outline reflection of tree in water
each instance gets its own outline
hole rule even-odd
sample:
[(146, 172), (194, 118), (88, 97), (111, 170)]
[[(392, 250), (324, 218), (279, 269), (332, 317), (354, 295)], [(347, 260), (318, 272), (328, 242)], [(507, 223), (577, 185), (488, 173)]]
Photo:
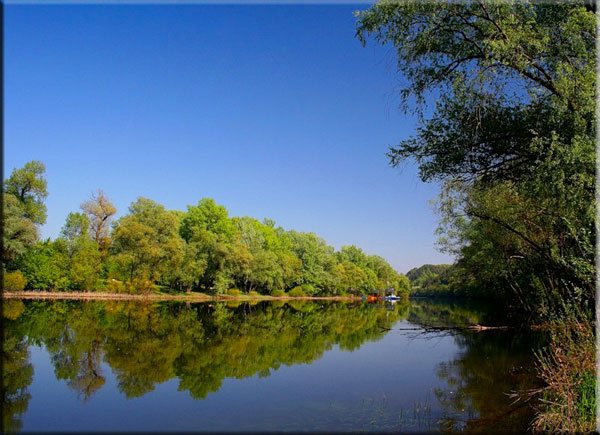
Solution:
[(29, 361), (29, 353), (26, 338), (17, 320), (24, 311), (24, 306), (21, 300), (5, 300), (3, 304), (3, 333), (2, 356), (2, 432), (16, 432), (22, 428), (22, 416), (27, 409), (30, 396), (28, 388), (33, 379), (33, 367)]
[(488, 322), (485, 318), (488, 311), (485, 306), (471, 302), (467, 303), (459, 301), (455, 301), (451, 300), (447, 301), (431, 299), (412, 299), (410, 305), (408, 320), (412, 323), (424, 326), (465, 326), (483, 323), (488, 324)]
[[(40, 337), (50, 354), (57, 379), (63, 379), (67, 381), (67, 385), (74, 390), (86, 401), (105, 384), (101, 365), (104, 355), (100, 329), (95, 323), (85, 324), (97, 315), (96, 311), (88, 312), (94, 306), (84, 306), (80, 314), (76, 315), (68, 309), (75, 306), (71, 304), (66, 306), (55, 305), (51, 311), (55, 312), (41, 318), (47, 320), (50, 333), (45, 337)], [(61, 328), (55, 327), (54, 322), (60, 319), (65, 321)], [(40, 314), (36, 312), (36, 316)]]
[(85, 402), (89, 397), (103, 386), (105, 382), (105, 378), (101, 373), (102, 350), (99, 341), (93, 340), (88, 350), (81, 356), (77, 362), (77, 366), (76, 375), (69, 379), (68, 386), (77, 391), (83, 396)]
[[(490, 330), (481, 332), (465, 331), (451, 333), (460, 350), (455, 359), (439, 364), (437, 375), (447, 385), (434, 391), (437, 399), (444, 409), (444, 415), (438, 422), (440, 430), (483, 430), (492, 428), (500, 432), (520, 430), (526, 427), (531, 418), (532, 410), (528, 403), (519, 402), (511, 405), (514, 399), (505, 394), (514, 391), (522, 391), (536, 387), (536, 378), (533, 363), (533, 349), (540, 348), (542, 337), (530, 333), (498, 330)], [(431, 325), (435, 319), (443, 319), (446, 323), (465, 324), (482, 323), (483, 313), (475, 311), (470, 313), (458, 304), (449, 304), (441, 302), (421, 301), (412, 306), (409, 318), (412, 322), (423, 325)]]
[[(180, 390), (188, 391), (193, 398), (202, 398), (219, 389), (224, 378), (243, 378), (255, 375), (268, 376), (280, 366), (311, 362), (336, 345), (345, 350), (355, 350), (367, 341), (380, 339), (395, 322), (408, 316), (411, 322), (423, 325), (484, 323), (482, 312), (456, 304), (434, 303), (430, 301), (411, 301), (410, 314), (407, 302), (397, 304), (391, 311), (385, 307), (337, 302), (294, 301), (290, 303), (230, 304), (201, 304), (118, 302), (20, 302), (5, 307), (6, 325), (3, 374), (5, 393), (3, 404), (5, 428), (17, 430), (29, 399), (27, 388), (32, 381), (33, 369), (28, 361), (27, 342), (45, 346), (51, 356), (57, 378), (62, 379), (86, 401), (105, 384), (101, 363), (107, 363), (115, 374), (119, 390), (127, 397), (137, 397), (153, 390), (156, 384), (178, 377)], [(529, 407), (510, 407), (511, 399), (503, 393), (532, 387), (532, 349), (538, 346), (529, 337), (509, 331), (467, 332), (453, 335), (461, 351), (454, 360), (439, 364), (437, 376), (447, 385), (434, 392), (444, 411), (443, 418), (433, 423), (443, 430), (495, 428), (499, 431), (525, 427), (529, 417)]]
[(187, 390), (194, 398), (201, 398), (219, 389), (224, 378), (243, 378), (255, 375), (267, 376), (282, 365), (312, 362), (336, 344), (346, 350), (356, 349), (367, 340), (377, 340), (385, 334), (381, 327), (388, 327), (407, 314), (407, 303), (399, 304), (391, 311), (358, 304), (298, 301), (286, 304), (244, 304), (228, 306), (221, 304), (189, 304), (169, 303), (153, 304), (133, 302), (88, 302), (57, 301), (28, 303), (22, 324), (33, 343), (45, 345), (51, 356), (57, 378), (63, 379), (86, 400), (105, 384), (100, 362), (106, 362), (116, 375), (118, 387), (127, 397), (138, 397), (154, 389), (155, 384), (179, 377), (179, 390)]

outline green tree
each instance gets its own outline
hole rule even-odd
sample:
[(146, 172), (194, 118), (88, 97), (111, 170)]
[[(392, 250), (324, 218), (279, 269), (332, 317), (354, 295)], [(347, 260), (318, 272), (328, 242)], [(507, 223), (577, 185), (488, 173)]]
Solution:
[(38, 161), (30, 161), (22, 168), (14, 169), (8, 179), (3, 182), (3, 236), (2, 261), (5, 269), (14, 269), (17, 259), (38, 240), (38, 225), (44, 224), (46, 220), (46, 208), (44, 201), (48, 194), (47, 189), (47, 182), (44, 177), (45, 169), (44, 164)]
[(59, 240), (63, 240), (66, 248), (67, 254), (69, 258), (68, 276), (71, 286), (75, 290), (97, 290), (101, 285), (101, 277), (103, 272), (102, 263), (102, 257), (99, 244), (90, 238), (89, 229), (90, 222), (87, 216), (81, 213), (69, 213), (66, 219), (65, 225), (61, 228), (61, 236)]
[(70, 286), (69, 275), (69, 258), (66, 243), (60, 239), (55, 242), (48, 240), (38, 243), (33, 247), (28, 250), (19, 258), (17, 265), (27, 279), (27, 288), (31, 289), (48, 290), (68, 290)]
[(205, 198), (198, 202), (198, 206), (188, 206), (188, 210), (182, 221), (181, 234), (186, 241), (193, 237), (194, 232), (200, 230), (208, 231), (217, 235), (221, 241), (230, 241), (235, 231), (234, 225), (228, 217), (228, 212), (224, 206), (217, 205), (213, 199)]
[(74, 289), (79, 290), (98, 290), (102, 285), (102, 276), (103, 272), (102, 261), (102, 256), (98, 244), (94, 241), (87, 239), (78, 239), (72, 251), (71, 250), (69, 273), (69, 279)]
[(70, 212), (67, 216), (65, 224), (62, 228), (60, 233), (61, 237), (69, 241), (73, 241), (83, 237), (89, 238), (88, 230), (90, 223), (89, 218), (84, 214), (80, 213), (76, 213)]
[[(447, 2), (439, 3), (382, 1), (358, 15), (357, 35), (364, 44), (371, 34), (381, 43), (391, 43), (397, 51), (399, 69), (406, 81), (401, 93), (402, 109), (417, 111), (421, 116), (421, 124), (416, 135), (391, 148), (388, 155), (394, 167), (410, 157), (417, 161), (423, 181), (441, 180), (446, 186), (440, 203), (442, 244), (458, 253), (462, 271), (472, 275), (493, 261), (494, 281), (514, 290), (513, 295), (523, 299), (522, 308), (540, 313), (560, 308), (562, 303), (592, 306), (594, 291), (594, 217), (595, 149), (596, 19), (591, 7), (582, 2), (548, 3), (516, 2)], [(424, 119), (424, 109), (430, 95), (440, 95), (430, 118)], [(483, 256), (475, 246), (486, 249)]]
[(176, 270), (174, 281), (175, 283), (180, 285), (188, 292), (192, 290), (192, 288), (197, 287), (199, 282), (203, 276), (207, 265), (207, 255), (202, 252), (202, 246), (195, 242), (194, 242), (184, 244), (184, 249), (182, 261), (180, 268)]
[(27, 249), (34, 245), (38, 238), (38, 231), (34, 222), (25, 217), (24, 207), (14, 195), (10, 194), (4, 193), (3, 198), (3, 240), (2, 259), (4, 267), (12, 270), (18, 257), (26, 252)]
[(33, 160), (25, 164), (23, 168), (13, 170), (9, 179), (4, 182), (4, 192), (17, 198), (23, 209), (23, 217), (30, 220), (35, 224), (40, 225), (45, 223), (46, 219), (46, 208), (44, 201), (48, 195), (47, 188), (47, 182), (44, 176), (45, 170), (45, 166), (42, 162)]
[(198, 202), (198, 206), (188, 206), (188, 210), (181, 222), (180, 233), (183, 238), (188, 244), (192, 243), (196, 245), (195, 251), (205, 263), (204, 273), (199, 281), (207, 289), (214, 289), (220, 292), (227, 290), (232, 282), (232, 271), (226, 269), (237, 268), (243, 268), (245, 260), (243, 255), (237, 255), (241, 252), (233, 246), (233, 239), (236, 232), (236, 228), (228, 216), (228, 212), (224, 206), (217, 205), (213, 199), (205, 198)]
[(287, 234), (291, 242), (291, 247), (292, 251), (302, 264), (301, 282), (297, 284), (306, 284), (310, 286), (309, 292), (315, 291), (327, 291), (334, 292), (337, 287), (337, 262), (334, 255), (334, 251), (333, 247), (327, 245), (325, 241), (313, 233), (301, 233), (291, 230)]
[(115, 224), (112, 235), (115, 259), (120, 266), (122, 277), (131, 281), (135, 278), (156, 281), (168, 278), (172, 272), (180, 267), (184, 252), (184, 244), (178, 233), (178, 225), (177, 218), (166, 210), (163, 206), (151, 200), (141, 197), (130, 205), (128, 214), (119, 219)]

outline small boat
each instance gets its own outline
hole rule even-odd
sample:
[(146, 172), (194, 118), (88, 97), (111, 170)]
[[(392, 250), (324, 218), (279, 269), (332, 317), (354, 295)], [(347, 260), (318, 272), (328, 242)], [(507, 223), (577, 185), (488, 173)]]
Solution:
[(395, 295), (391, 295), (389, 296), (384, 296), (382, 299), (382, 300), (387, 301), (397, 301), (403, 299), (400, 297)]

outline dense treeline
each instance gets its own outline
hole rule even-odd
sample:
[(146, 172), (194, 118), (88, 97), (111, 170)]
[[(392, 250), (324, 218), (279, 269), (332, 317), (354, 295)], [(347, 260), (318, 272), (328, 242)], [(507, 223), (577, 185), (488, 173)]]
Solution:
[(81, 205), (81, 212), (70, 212), (57, 240), (38, 241), (38, 228), (46, 219), (44, 200), (47, 194), (43, 163), (34, 160), (14, 171), (4, 185), (4, 236), (3, 263), (6, 289), (22, 288), (67, 291), (86, 291), (90, 290), (146, 292), (158, 286), (187, 291), (197, 290), (222, 293), (255, 292), (278, 296), (287, 291), (290, 296), (342, 295), (348, 292), (363, 293), (375, 289), (391, 289), (406, 294), (409, 287), (408, 278), (396, 272), (382, 257), (366, 254), (356, 246), (346, 246), (337, 252), (322, 239), (313, 233), (286, 231), (267, 218), (262, 222), (250, 217), (229, 217), (226, 209), (207, 197), (185, 211), (169, 210), (152, 200), (141, 197), (131, 204), (126, 215), (111, 223), (117, 210), (101, 190)]
[[(440, 246), (457, 257), (449, 279), (452, 287), (464, 294), (493, 299), (505, 313), (520, 313), (525, 320), (548, 323), (557, 326), (546, 358), (540, 360), (546, 382), (544, 408), (536, 419), (536, 430), (591, 431), (594, 426), (593, 406), (589, 406), (590, 396), (581, 391), (595, 391), (594, 380), (593, 318), (595, 297), (596, 69), (597, 20), (595, 3), (582, 0), (566, 2), (453, 2), (381, 1), (358, 15), (357, 35), (364, 44), (370, 35), (380, 42), (394, 46), (405, 85), (401, 92), (402, 108), (421, 114), (417, 134), (390, 149), (388, 156), (395, 167), (407, 159), (415, 159), (423, 181), (439, 181), (443, 186), (437, 206), (440, 216)], [(428, 118), (423, 115), (432, 95), (437, 98)]]
[(461, 295), (460, 287), (455, 286), (455, 284), (452, 280), (452, 265), (443, 264), (437, 265), (426, 264), (410, 270), (406, 275), (410, 282), (411, 286), (411, 294), (415, 296)]
[(445, 264), (434, 265), (430, 264), (427, 264), (411, 269), (406, 275), (410, 282), (415, 285), (420, 285), (424, 281), (428, 279), (432, 276), (437, 276), (445, 271), (451, 267), (451, 265)]

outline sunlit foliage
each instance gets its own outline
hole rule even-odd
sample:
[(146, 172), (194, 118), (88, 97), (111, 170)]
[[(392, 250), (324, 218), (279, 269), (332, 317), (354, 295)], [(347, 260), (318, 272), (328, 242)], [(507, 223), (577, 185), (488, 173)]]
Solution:
[(177, 290), (225, 293), (234, 288), (244, 293), (273, 295), (275, 291), (296, 290), (303, 296), (365, 293), (374, 289), (392, 289), (401, 294), (406, 294), (410, 285), (406, 277), (398, 273), (381, 257), (366, 254), (354, 246), (344, 247), (338, 253), (321, 238), (313, 233), (286, 231), (267, 218), (262, 222), (249, 217), (230, 217), (226, 208), (207, 197), (185, 211), (168, 210), (152, 200), (140, 197), (130, 205), (128, 213), (109, 225), (117, 210), (101, 189), (81, 205), (83, 213), (69, 212), (58, 239), (38, 242), (37, 226), (45, 214), (43, 200), (47, 194), (43, 177), (44, 165), (33, 161), (22, 169), (16, 170), (5, 184), (4, 201), (4, 244), (3, 259), (5, 270), (22, 272), (28, 289), (59, 291), (105, 291), (143, 293), (166, 288)]

